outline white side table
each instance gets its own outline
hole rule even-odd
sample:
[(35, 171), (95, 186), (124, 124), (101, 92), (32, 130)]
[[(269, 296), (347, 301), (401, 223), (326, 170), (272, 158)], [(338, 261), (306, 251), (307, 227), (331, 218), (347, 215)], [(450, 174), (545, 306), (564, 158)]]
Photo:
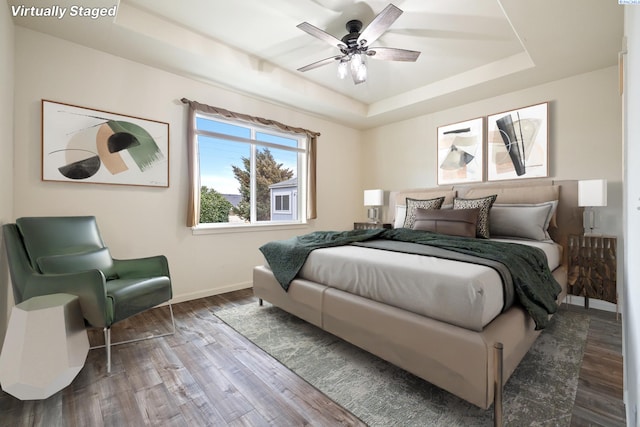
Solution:
[(31, 298), (13, 307), (0, 357), (0, 384), (4, 391), (22, 400), (46, 399), (70, 384), (83, 367), (89, 350), (89, 343), (79, 303), (78, 296), (60, 293)]

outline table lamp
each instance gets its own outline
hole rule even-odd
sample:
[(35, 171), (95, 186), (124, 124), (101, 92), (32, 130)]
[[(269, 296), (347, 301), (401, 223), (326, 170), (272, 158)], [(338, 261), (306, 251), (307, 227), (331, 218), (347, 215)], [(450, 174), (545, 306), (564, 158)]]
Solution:
[(593, 234), (594, 228), (599, 228), (599, 219), (596, 211), (594, 211), (593, 207), (598, 207), (607, 206), (607, 179), (594, 179), (592, 180), (582, 180), (578, 181), (578, 205), (585, 208), (583, 215), (583, 223), (585, 230), (585, 234)]
[(383, 189), (374, 189), (370, 190), (364, 190), (364, 205), (369, 207), (367, 212), (369, 221), (373, 223), (377, 223), (378, 221), (379, 210), (378, 207), (383, 205), (384, 193)]

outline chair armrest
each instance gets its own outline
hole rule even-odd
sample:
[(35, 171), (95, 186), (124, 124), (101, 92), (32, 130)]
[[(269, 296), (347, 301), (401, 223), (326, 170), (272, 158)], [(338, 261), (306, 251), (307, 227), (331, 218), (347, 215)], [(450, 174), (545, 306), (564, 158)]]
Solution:
[(33, 273), (27, 278), (23, 296), (23, 300), (36, 296), (47, 295), (57, 293), (65, 293), (78, 296), (83, 316), (92, 327), (110, 327), (113, 321), (112, 314), (108, 314), (107, 307), (107, 298), (104, 275), (98, 270), (90, 270), (77, 273), (61, 274), (41, 274)]
[(162, 276), (170, 277), (167, 258), (163, 255), (133, 259), (127, 259), (123, 260), (117, 259), (113, 259), (114, 263), (114, 269), (119, 278), (127, 279), (144, 278)]

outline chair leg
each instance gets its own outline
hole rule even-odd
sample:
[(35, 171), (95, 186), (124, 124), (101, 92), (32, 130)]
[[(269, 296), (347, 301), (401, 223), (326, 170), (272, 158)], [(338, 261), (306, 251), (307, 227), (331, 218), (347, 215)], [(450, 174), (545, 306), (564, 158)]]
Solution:
[(104, 339), (107, 358), (107, 373), (111, 373), (111, 329), (106, 327), (104, 329)]
[(125, 344), (141, 341), (154, 338), (158, 338), (167, 336), (174, 335), (176, 331), (175, 317), (173, 312), (172, 305), (168, 304), (169, 308), (172, 326), (172, 331), (167, 333), (157, 335), (153, 335), (145, 337), (111, 343), (111, 328), (104, 327), (104, 340), (105, 344), (96, 346), (90, 347), (90, 350), (101, 348), (105, 347), (107, 354), (107, 373), (111, 373), (111, 347), (116, 345)]
[(170, 314), (172, 323), (172, 332), (169, 334), (167, 335), (171, 335), (175, 334), (176, 330), (175, 320), (174, 315), (171, 304), (167, 304), (169, 305)]

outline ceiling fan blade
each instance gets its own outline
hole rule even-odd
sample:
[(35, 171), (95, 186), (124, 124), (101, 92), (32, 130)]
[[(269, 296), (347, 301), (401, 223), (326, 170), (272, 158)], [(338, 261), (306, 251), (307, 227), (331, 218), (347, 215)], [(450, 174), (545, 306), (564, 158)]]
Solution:
[(379, 38), (395, 21), (403, 12), (402, 10), (392, 4), (390, 4), (377, 15), (373, 20), (362, 32), (358, 38), (358, 44), (369, 45)]
[(417, 51), (408, 50), (395, 48), (381, 47), (372, 47), (367, 50), (367, 54), (372, 58), (381, 60), (398, 61), (415, 62), (418, 58), (421, 52)]
[(317, 38), (326, 42), (335, 47), (342, 50), (346, 48), (345, 44), (340, 40), (335, 37), (316, 27), (312, 25), (307, 22), (304, 22), (296, 26), (300, 29)]
[(298, 68), (298, 71), (303, 72), (317, 68), (334, 62), (338, 60), (343, 57), (345, 56), (343, 55), (339, 55), (327, 58), (326, 58), (316, 62), (312, 63), (300, 68)]

